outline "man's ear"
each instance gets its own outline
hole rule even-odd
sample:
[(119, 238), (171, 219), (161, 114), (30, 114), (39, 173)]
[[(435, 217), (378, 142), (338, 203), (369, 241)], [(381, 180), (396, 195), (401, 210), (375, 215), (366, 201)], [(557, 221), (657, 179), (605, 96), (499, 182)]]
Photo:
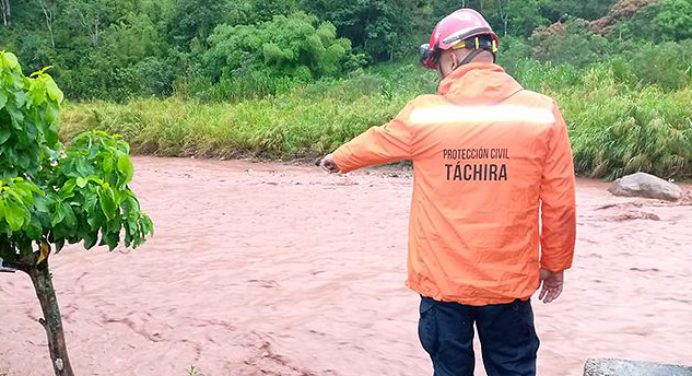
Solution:
[(453, 53), (451, 54), (452, 62), (452, 66), (450, 70), (451, 71), (453, 72), (454, 71), (458, 68), (459, 61), (455, 53)]
[(442, 53), (441, 55), (438, 59), (437, 64), (437, 68), (440, 78), (442, 78), (442, 80), (445, 76), (444, 73), (443, 64), (445, 59)]

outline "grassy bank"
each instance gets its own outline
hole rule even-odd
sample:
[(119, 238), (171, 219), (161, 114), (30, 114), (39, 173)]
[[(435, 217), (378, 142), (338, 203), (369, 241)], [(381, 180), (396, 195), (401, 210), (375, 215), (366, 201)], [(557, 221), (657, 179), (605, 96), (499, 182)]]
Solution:
[[(262, 99), (232, 103), (206, 103), (174, 96), (168, 99), (137, 99), (124, 104), (100, 102), (66, 104), (62, 116), (61, 134), (66, 140), (82, 130), (97, 129), (122, 134), (137, 153), (170, 156), (195, 155), (213, 157), (253, 156), (276, 159), (289, 159), (316, 156), (330, 151), (370, 127), (382, 124), (395, 115), (407, 101), (422, 93), (434, 92), (435, 86), (435, 73), (424, 72), (412, 64), (396, 64), (353, 74), (346, 79), (322, 82), (295, 88), (286, 94)], [(570, 129), (577, 170), (584, 175), (613, 178), (631, 172), (646, 171), (665, 177), (692, 175), (692, 85), (674, 91), (661, 89), (656, 85), (633, 84), (612, 64), (597, 64), (580, 72), (569, 66), (550, 67), (527, 61), (512, 67), (512, 71), (526, 87), (555, 97), (560, 104)]]

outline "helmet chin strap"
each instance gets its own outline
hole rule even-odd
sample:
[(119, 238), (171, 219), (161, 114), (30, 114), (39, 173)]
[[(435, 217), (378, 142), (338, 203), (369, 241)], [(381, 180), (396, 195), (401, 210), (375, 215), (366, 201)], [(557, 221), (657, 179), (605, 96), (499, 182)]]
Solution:
[(462, 66), (467, 64), (471, 62), (474, 58), (480, 54), (483, 50), (478, 49), (474, 49), (460, 62), (459, 66)]
[[(482, 52), (486, 50), (482, 49), (472, 49), (469, 53), (464, 59), (459, 62), (458, 59), (454, 53), (452, 56), (453, 62), (453, 66), (452, 71), (454, 71), (460, 67), (469, 63)], [(495, 53), (493, 53), (493, 62), (495, 62), (495, 57), (496, 57)], [(439, 73), (442, 73), (441, 69)]]

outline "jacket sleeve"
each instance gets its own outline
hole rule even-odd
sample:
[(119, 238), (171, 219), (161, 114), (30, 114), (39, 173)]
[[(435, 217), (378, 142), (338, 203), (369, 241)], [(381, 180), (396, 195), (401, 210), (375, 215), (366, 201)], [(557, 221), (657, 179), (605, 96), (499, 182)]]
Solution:
[(554, 272), (559, 272), (571, 267), (574, 254), (576, 231), (575, 180), (572, 153), (565, 123), (560, 111), (555, 105), (553, 111), (556, 120), (549, 133), (548, 151), (543, 169), (540, 194), (542, 218), (541, 245), (541, 267)]
[(337, 149), (333, 155), (336, 164), (343, 173), (369, 166), (410, 159), (412, 154), (412, 130), (408, 118), (413, 106), (409, 104), (391, 121), (383, 126), (373, 127)]

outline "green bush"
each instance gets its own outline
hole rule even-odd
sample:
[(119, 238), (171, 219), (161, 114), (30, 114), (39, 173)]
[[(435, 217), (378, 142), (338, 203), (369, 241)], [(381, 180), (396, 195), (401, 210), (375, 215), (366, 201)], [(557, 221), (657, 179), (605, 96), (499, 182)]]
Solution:
[(661, 0), (640, 9), (629, 19), (623, 22), (618, 26), (619, 35), (631, 39), (644, 40), (657, 43), (668, 41), (678, 41), (692, 38), (692, 3), (688, 0)]
[[(631, 83), (639, 86), (656, 85), (666, 91), (678, 90), (692, 83), (692, 70), (689, 65), (692, 60), (692, 38), (678, 43), (672, 42), (667, 42), (657, 45), (650, 43), (642, 43), (623, 54), (622, 58), (616, 59), (623, 64), (629, 64), (630, 73), (628, 77), (637, 79)], [(622, 69), (626, 69), (623, 65)]]
[(547, 28), (541, 27), (535, 30), (533, 34), (529, 39), (534, 48), (534, 57), (543, 62), (550, 62), (556, 65), (569, 64), (577, 68), (583, 68), (589, 65), (607, 58), (612, 47), (608, 40), (602, 36), (591, 33), (588, 29), (586, 21), (574, 20), (565, 23), (552, 25)]
[(343, 73), (351, 52), (350, 42), (346, 39), (336, 38), (336, 28), (330, 23), (318, 23), (315, 17), (302, 13), (295, 13), (289, 16), (275, 16), (273, 20), (256, 25), (220, 25), (209, 38), (210, 49), (203, 54), (203, 68), (207, 76), (222, 86), (220, 91), (230, 98), (274, 94), (286, 86), (288, 82), (306, 83), (322, 77), (336, 76)]

